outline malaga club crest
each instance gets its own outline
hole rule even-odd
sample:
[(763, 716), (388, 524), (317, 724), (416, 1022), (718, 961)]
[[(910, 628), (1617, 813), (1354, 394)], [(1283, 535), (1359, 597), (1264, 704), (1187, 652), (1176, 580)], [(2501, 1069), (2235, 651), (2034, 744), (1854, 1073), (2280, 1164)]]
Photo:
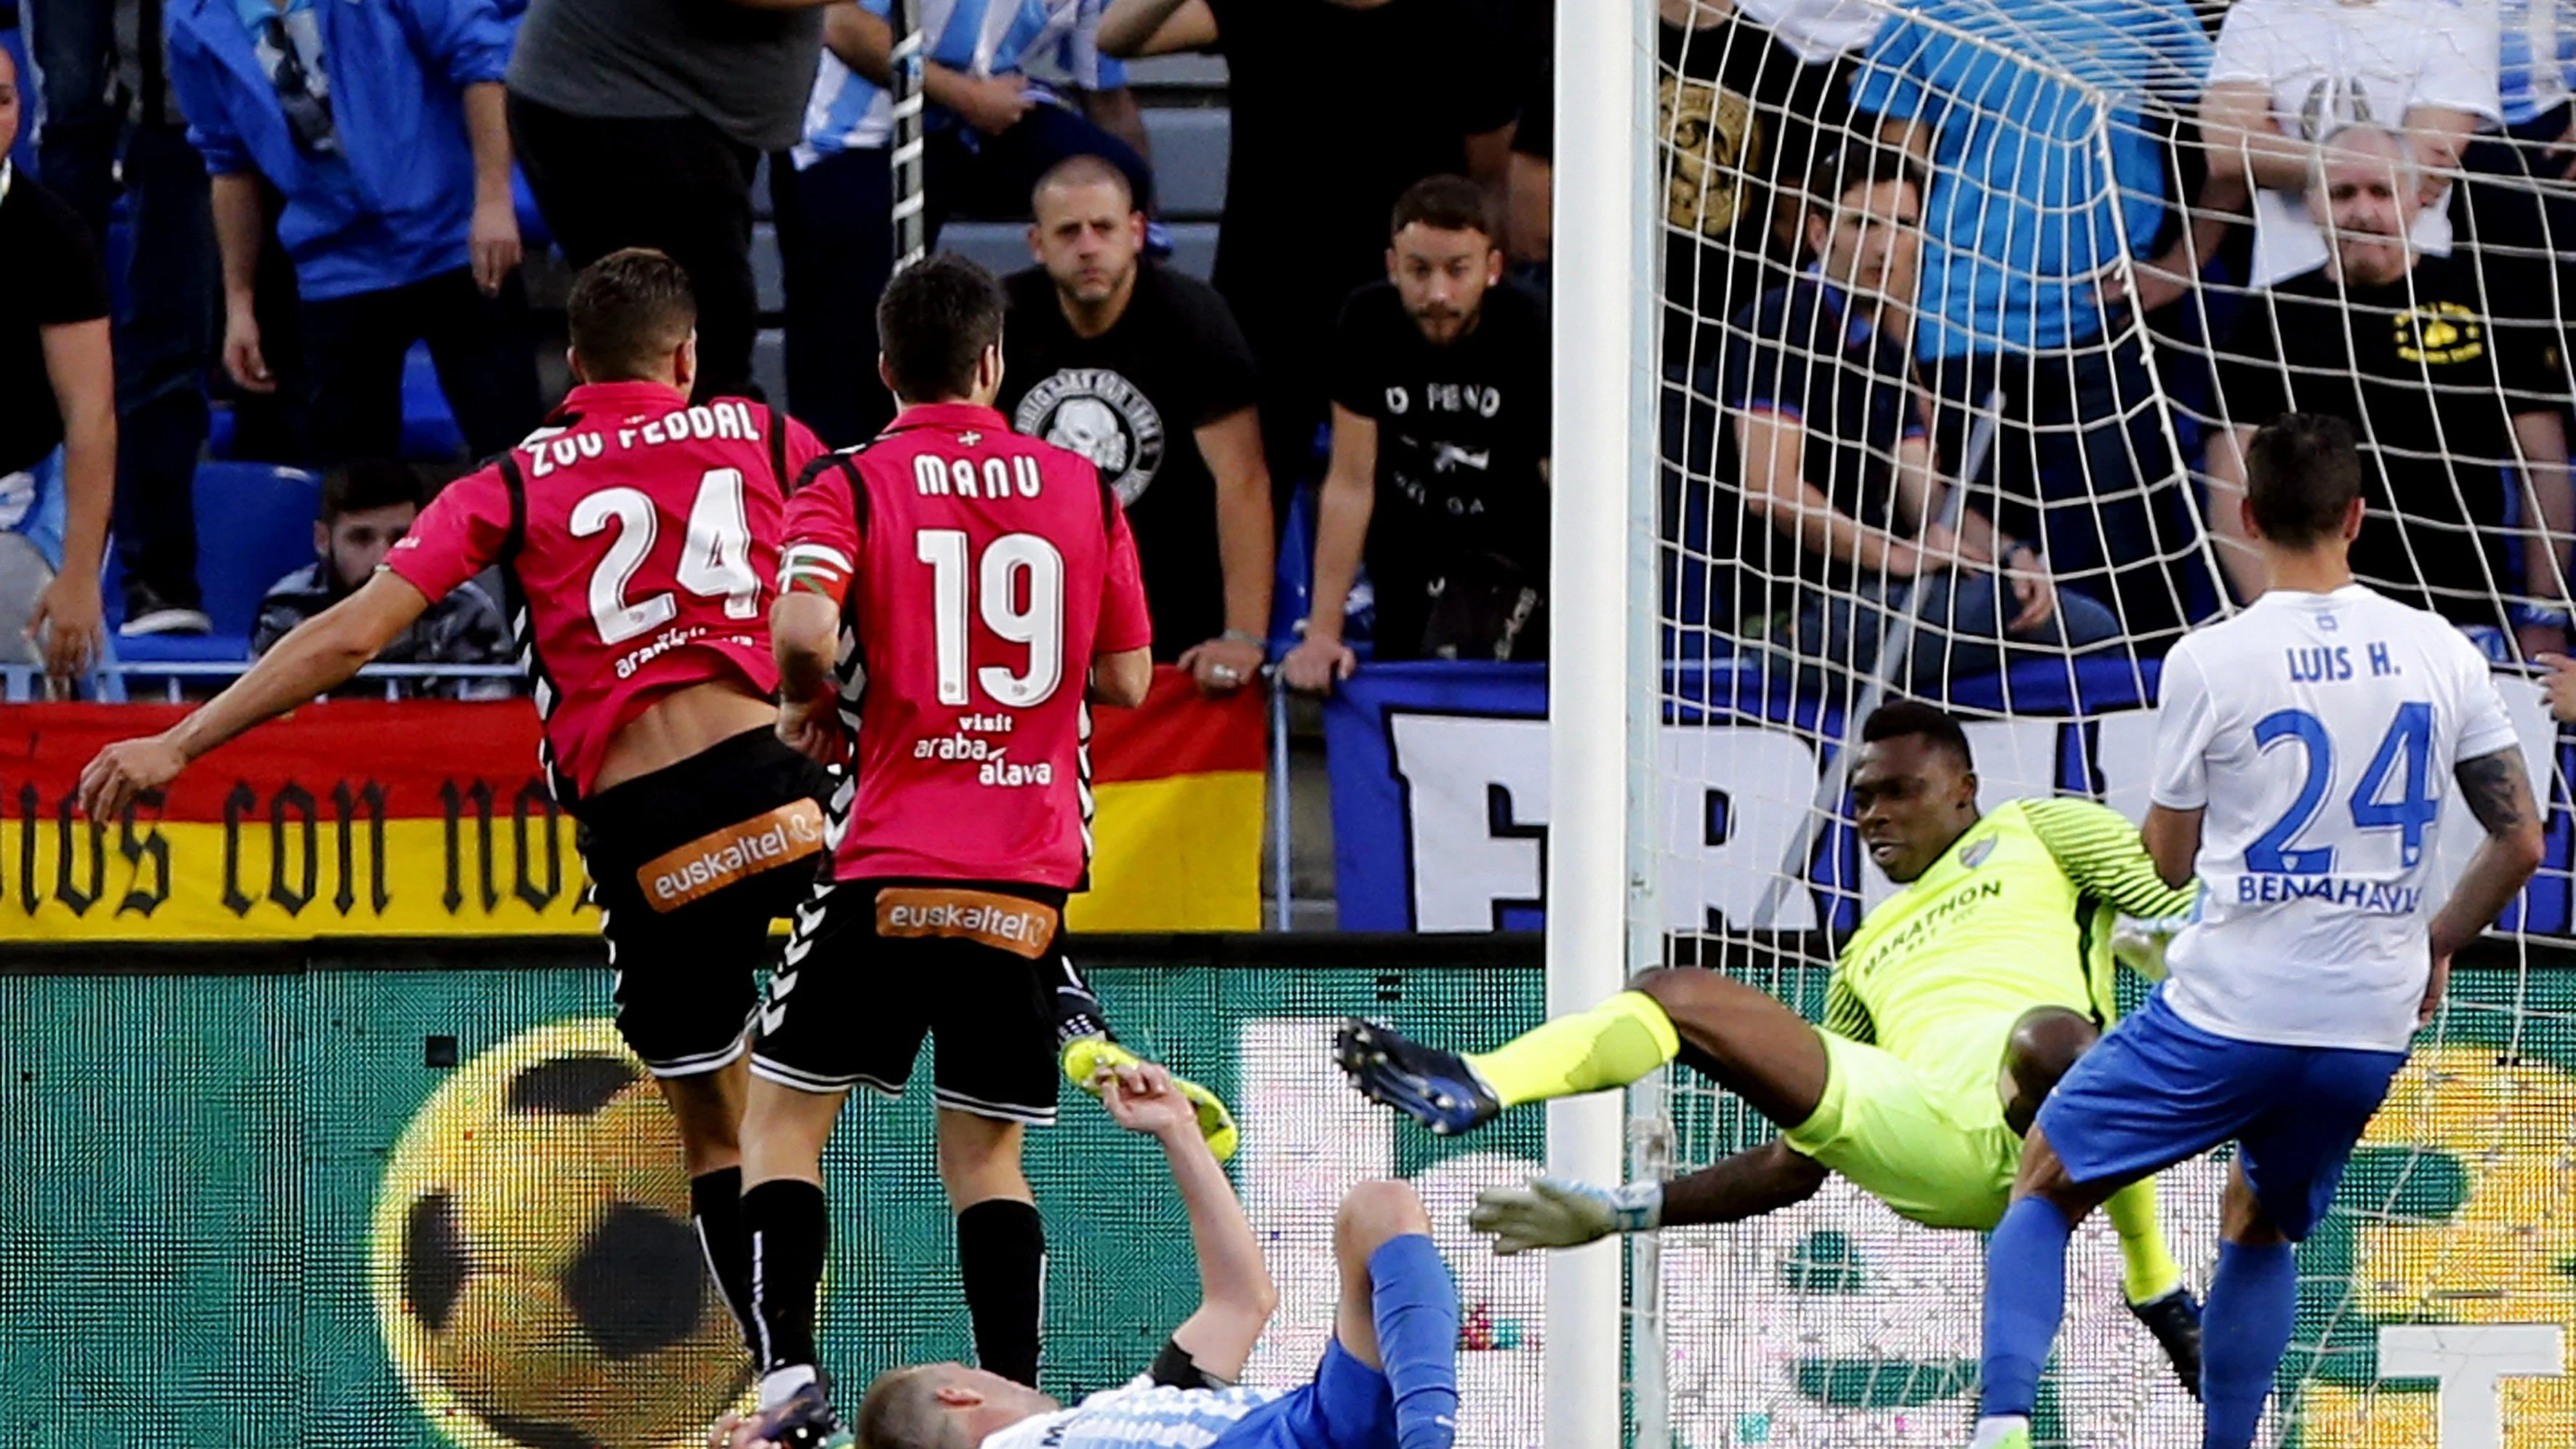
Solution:
[(1125, 506), (1132, 507), (1150, 486), (1163, 459), (1166, 441), (1163, 421), (1148, 397), (1123, 375), (1107, 368), (1066, 368), (1043, 379), (1021, 401), (1012, 420), (1015, 430), (1089, 458)]

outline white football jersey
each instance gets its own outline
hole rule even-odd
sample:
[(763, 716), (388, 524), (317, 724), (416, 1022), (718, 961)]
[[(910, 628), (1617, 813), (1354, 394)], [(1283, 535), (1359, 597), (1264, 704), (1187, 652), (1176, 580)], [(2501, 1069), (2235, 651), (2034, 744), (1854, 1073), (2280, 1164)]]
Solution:
[(2429, 976), (2428, 924), (2437, 909), (2435, 847), (2456, 764), (2519, 746), (2484, 657), (2449, 622), (2353, 584), (2327, 594), (2271, 591), (2235, 618), (2188, 635), (2164, 663), (2152, 800), (2171, 809), (2205, 811), (2196, 871), (2202, 887), (2197, 918), (2170, 947), (2167, 1003), (2190, 1024), (2229, 1038), (2287, 1045), (2404, 1050)]
[(1028, 1418), (984, 1438), (977, 1449), (1205, 1449), (1255, 1411), (1285, 1395), (1277, 1391), (1252, 1388), (1188, 1389), (1158, 1385), (1142, 1374), (1121, 1387), (1092, 1394), (1075, 1407)]

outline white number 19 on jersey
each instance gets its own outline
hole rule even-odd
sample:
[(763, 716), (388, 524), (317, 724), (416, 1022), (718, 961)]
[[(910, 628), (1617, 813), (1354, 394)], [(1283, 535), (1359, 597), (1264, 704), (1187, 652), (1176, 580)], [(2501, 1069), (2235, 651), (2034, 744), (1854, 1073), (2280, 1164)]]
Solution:
[[(1064, 562), (1058, 549), (1044, 537), (1013, 532), (995, 539), (984, 551), (975, 572), (974, 610), (987, 630), (1001, 640), (1027, 648), (1027, 665), (1018, 672), (989, 664), (973, 671), (975, 683), (999, 706), (1017, 709), (1034, 707), (1053, 695), (1064, 673)], [(938, 702), (959, 707), (969, 703), (968, 658), (970, 538), (962, 529), (923, 529), (916, 536), (917, 558), (933, 570)]]

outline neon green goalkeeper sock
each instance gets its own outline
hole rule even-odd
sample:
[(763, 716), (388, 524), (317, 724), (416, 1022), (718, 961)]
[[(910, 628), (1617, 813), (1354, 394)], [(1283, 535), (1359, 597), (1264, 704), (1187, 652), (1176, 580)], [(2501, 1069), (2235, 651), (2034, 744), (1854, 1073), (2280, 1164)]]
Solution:
[(1628, 990), (1587, 1011), (1553, 1020), (1488, 1053), (1464, 1058), (1504, 1106), (1589, 1093), (1629, 1085), (1674, 1059), (1680, 1049), (1677, 1033), (1661, 1006), (1642, 992)]
[(2113, 1194), (2104, 1207), (2118, 1234), (2124, 1265), (2124, 1293), (2131, 1304), (2146, 1304), (2171, 1292), (2182, 1283), (2182, 1272), (2172, 1257), (2163, 1236), (2152, 1178), (2135, 1182)]

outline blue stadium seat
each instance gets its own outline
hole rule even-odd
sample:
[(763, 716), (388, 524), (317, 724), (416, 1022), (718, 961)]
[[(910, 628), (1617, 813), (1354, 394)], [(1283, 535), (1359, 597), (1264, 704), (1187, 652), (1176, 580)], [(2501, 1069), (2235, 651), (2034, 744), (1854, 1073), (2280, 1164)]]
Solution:
[[(412, 461), (447, 462), (466, 455), (465, 441), (441, 389), (426, 344), (416, 343), (406, 355), (402, 383), (403, 421), (399, 455)], [(218, 405), (210, 410), (207, 449), (210, 456), (219, 460), (232, 458), (236, 423), (231, 407)]]
[[(162, 662), (243, 659), (262, 597), (279, 577), (314, 560), (311, 529), (319, 507), (320, 479), (310, 472), (261, 464), (217, 461), (200, 464), (194, 482), (200, 588), (214, 631), (204, 638), (156, 636), (116, 640), (117, 654), (126, 661)], [(121, 573), (112, 550), (104, 584), (110, 624), (123, 621)]]
[(1298, 624), (1308, 617), (1311, 607), (1315, 518), (1317, 506), (1316, 488), (1303, 485), (1295, 490), (1279, 523), (1269, 647), (1270, 656), (1277, 659), (1295, 646), (1299, 637)]
[(403, 458), (421, 461), (445, 461), (464, 455), (465, 442), (442, 391), (426, 343), (415, 343), (406, 355), (402, 383), (403, 428), (400, 447)]
[(237, 422), (231, 407), (217, 401), (209, 410), (209, 427), (206, 445), (207, 456), (215, 460), (228, 460), (232, 459)]

